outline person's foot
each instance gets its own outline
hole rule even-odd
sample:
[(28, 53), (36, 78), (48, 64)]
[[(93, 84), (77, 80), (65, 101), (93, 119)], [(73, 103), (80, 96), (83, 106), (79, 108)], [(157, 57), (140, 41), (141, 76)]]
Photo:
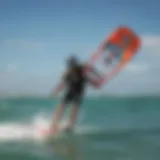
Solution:
[(57, 133), (59, 128), (58, 129), (58, 125), (53, 126), (55, 127), (51, 127), (50, 132), (50, 134), (54, 134)]
[(72, 132), (73, 130), (73, 126), (69, 124), (68, 125), (64, 127), (64, 131), (68, 132)]
[(68, 127), (68, 128), (63, 129), (66, 131), (64, 132), (73, 132), (73, 128)]

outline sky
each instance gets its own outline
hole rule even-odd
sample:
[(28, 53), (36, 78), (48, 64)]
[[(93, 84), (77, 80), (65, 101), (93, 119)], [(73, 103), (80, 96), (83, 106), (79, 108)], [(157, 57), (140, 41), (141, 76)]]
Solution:
[(96, 50), (105, 37), (111, 33), (114, 29), (120, 25), (126, 25), (132, 28), (142, 39), (142, 48), (131, 63), (116, 77), (102, 88), (101, 90), (95, 91), (92, 89), (89, 91), (103, 94), (110, 93), (115, 94), (156, 93), (160, 93), (160, 77), (159, 73), (160, 65), (159, 61), (160, 61), (159, 53), (160, 49), (160, 9), (159, 11), (160, 2), (156, 0), (136, 0), (132, 1), (126, 0), (111, 0), (113, 1), (105, 0), (27, 0), (1, 0), (0, 3), (0, 93), (23, 94), (48, 94), (58, 81), (65, 67), (65, 60), (70, 54), (75, 53), (83, 61), (87, 61), (92, 53)]

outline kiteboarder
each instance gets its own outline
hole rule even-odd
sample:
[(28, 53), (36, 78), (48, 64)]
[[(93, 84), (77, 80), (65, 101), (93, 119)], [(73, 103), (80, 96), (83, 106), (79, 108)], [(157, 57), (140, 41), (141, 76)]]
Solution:
[[(66, 128), (67, 129), (69, 130), (73, 128), (76, 122), (77, 116), (79, 109), (80, 106), (83, 100), (87, 82), (91, 84), (93, 86), (97, 88), (100, 87), (101, 77), (93, 68), (87, 68), (87, 65), (80, 64), (75, 56), (70, 56), (67, 61), (67, 69), (63, 76), (61, 81), (53, 91), (52, 95), (57, 95), (64, 87), (66, 88), (64, 96), (60, 103), (58, 107), (51, 125), (51, 133), (54, 133), (58, 131), (58, 128), (59, 122), (61, 119), (63, 115), (65, 109), (67, 104), (71, 103), (72, 104), (71, 111), (68, 124)], [(95, 77), (90, 78), (86, 73), (86, 69), (90, 69), (88, 71), (88, 73), (93, 74), (91, 75)]]

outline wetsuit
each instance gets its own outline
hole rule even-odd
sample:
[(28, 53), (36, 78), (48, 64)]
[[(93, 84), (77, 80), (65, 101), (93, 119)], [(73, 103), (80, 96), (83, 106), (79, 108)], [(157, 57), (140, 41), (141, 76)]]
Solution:
[(70, 103), (72, 102), (76, 104), (81, 104), (82, 99), (84, 94), (85, 88), (85, 87), (87, 80), (86, 76), (84, 74), (84, 66), (82, 65), (77, 65), (69, 69), (65, 75), (64, 76), (63, 80), (66, 86), (66, 89), (65, 94), (63, 100), (64, 103)]

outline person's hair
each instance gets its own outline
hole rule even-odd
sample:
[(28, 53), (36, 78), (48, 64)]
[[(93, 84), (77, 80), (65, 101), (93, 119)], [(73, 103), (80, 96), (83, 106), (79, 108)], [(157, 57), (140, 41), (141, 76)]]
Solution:
[(68, 67), (72, 66), (71, 67), (78, 64), (78, 60), (76, 56), (74, 55), (70, 56), (69, 56), (67, 60), (67, 66), (70, 66)]

